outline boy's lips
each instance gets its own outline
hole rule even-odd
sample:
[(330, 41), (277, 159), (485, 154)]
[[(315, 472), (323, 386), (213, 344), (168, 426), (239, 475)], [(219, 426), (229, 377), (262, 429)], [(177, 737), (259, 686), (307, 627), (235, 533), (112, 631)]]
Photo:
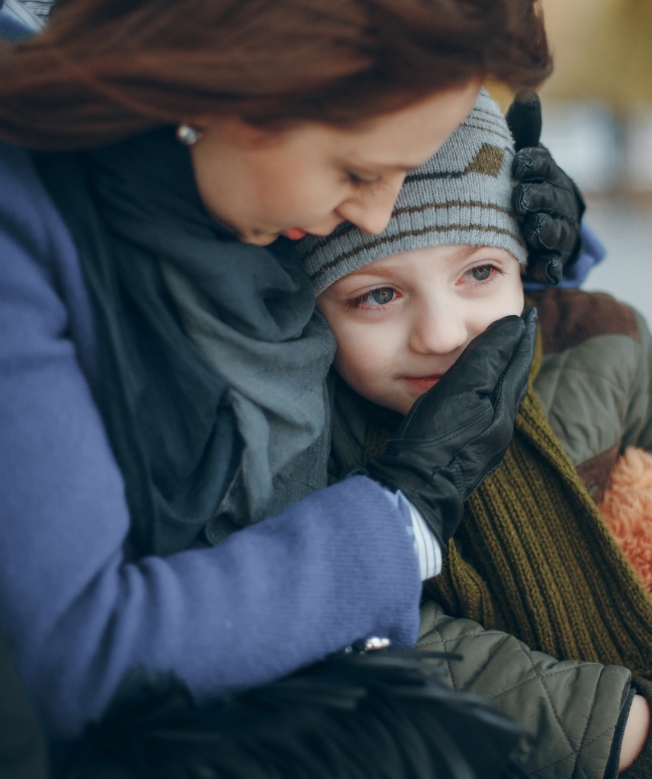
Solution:
[(421, 390), (426, 391), (436, 384), (444, 374), (443, 373), (433, 374), (428, 376), (418, 377), (412, 377), (406, 376), (402, 378), (416, 388)]

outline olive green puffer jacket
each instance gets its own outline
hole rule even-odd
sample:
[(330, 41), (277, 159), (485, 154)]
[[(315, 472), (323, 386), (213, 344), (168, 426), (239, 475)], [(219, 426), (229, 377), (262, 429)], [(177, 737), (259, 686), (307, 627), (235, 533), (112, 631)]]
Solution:
[[(440, 604), (428, 599), (423, 605), (419, 647), (459, 653), (464, 660), (448, 662), (449, 680), (454, 688), (486, 695), (504, 712), (523, 722), (535, 739), (534, 745), (521, 757), (527, 774), (538, 779), (611, 779), (616, 776), (620, 738), (634, 691), (647, 692), (644, 681), (632, 689), (629, 670), (619, 666), (572, 660), (559, 661), (542, 652), (534, 652), (512, 635), (496, 630), (487, 630), (472, 620), (447, 616)], [(611, 471), (621, 450), (630, 445), (652, 450), (652, 338), (641, 315), (607, 295), (576, 290), (549, 290), (529, 295), (538, 309), (544, 356), (533, 386), (552, 428), (596, 504), (601, 501)], [(331, 466), (333, 478), (345, 468), (364, 462), (367, 431), (364, 405), (341, 383), (335, 401)], [(634, 779), (649, 775), (644, 766), (647, 754), (626, 773)], [(652, 755), (652, 737), (643, 751)]]

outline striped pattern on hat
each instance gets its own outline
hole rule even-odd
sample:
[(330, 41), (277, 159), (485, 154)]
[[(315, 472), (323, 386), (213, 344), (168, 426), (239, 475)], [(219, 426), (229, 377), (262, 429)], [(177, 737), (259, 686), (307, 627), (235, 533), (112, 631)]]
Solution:
[(350, 223), (341, 224), (331, 235), (319, 238), (308, 236), (298, 242), (297, 247), (318, 294), (340, 278), (373, 261), (418, 248), (456, 244), (490, 246), (507, 250), (524, 266), (527, 256), (520, 229), (511, 207), (512, 180), (511, 170), (514, 153), (513, 141), (500, 108), (482, 89), (471, 113), (430, 160), (407, 176), (398, 198), (388, 227), (379, 235), (367, 235)]

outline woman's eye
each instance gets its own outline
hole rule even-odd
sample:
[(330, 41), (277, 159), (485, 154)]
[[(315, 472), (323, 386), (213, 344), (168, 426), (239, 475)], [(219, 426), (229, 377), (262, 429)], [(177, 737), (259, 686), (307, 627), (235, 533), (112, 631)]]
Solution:
[(359, 187), (370, 187), (379, 182), (379, 178), (366, 178), (352, 172), (350, 172), (347, 174), (350, 181), (354, 186)]
[(473, 277), (475, 281), (483, 281), (487, 280), (490, 276), (494, 266), (487, 265), (485, 266), (479, 266), (471, 269), (470, 272)]

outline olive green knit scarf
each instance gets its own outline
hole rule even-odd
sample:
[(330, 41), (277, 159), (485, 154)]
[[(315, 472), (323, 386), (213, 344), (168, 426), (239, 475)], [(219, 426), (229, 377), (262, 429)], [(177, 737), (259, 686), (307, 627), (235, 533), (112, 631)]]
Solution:
[[(458, 536), (469, 564), (461, 556), (454, 543), (450, 543), (442, 574), (426, 583), (427, 590), (451, 616), (471, 618), (489, 629), (500, 629), (518, 637), (532, 649), (544, 651), (559, 659), (577, 659), (622, 665), (641, 675), (652, 671), (652, 600), (616, 543), (549, 424), (532, 385), (541, 364), (542, 348), (539, 340), (530, 379), (530, 388), (517, 416), (514, 436), (501, 467), (469, 498)], [(391, 432), (382, 419), (369, 425), (365, 449), (365, 458), (383, 449)]]

